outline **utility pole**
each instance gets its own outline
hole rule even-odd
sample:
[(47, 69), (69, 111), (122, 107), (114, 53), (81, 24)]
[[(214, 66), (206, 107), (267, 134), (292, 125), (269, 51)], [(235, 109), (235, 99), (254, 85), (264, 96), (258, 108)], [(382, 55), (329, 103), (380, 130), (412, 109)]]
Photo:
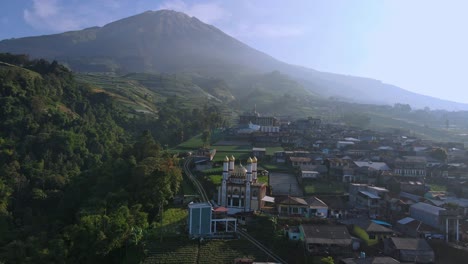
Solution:
[(163, 207), (163, 201), (161, 201), (160, 204), (160, 215), (161, 217), (160, 222), (161, 234), (160, 238), (160, 242), (162, 242), (163, 234), (163, 212), (164, 214)]
[(291, 182), (290, 184), (288, 194), (288, 215), (292, 214), (291, 213)]

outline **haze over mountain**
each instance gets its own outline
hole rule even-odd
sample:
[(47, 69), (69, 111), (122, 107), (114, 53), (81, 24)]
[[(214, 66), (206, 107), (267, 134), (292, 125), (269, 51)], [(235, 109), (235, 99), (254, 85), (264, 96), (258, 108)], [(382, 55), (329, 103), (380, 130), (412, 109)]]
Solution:
[(277, 71), (289, 75), (311, 93), (327, 98), (332, 97), (348, 101), (360, 103), (387, 104), (404, 103), (416, 108), (430, 107), (432, 109), (468, 110), (468, 105), (416, 94), (372, 79), (320, 72), (315, 70), (284, 63), (231, 37), (215, 27), (204, 23), (196, 18), (172, 10), (147, 11), (147, 12), (110, 23), (104, 26), (52, 35), (12, 39), (0, 41), (0, 52), (25, 53), (35, 58), (55, 59), (66, 64), (75, 71), (90, 72), (116, 72), (120, 73), (137, 72), (160, 72), (177, 73), (181, 72), (224, 79), (229, 83), (241, 76), (266, 73)]

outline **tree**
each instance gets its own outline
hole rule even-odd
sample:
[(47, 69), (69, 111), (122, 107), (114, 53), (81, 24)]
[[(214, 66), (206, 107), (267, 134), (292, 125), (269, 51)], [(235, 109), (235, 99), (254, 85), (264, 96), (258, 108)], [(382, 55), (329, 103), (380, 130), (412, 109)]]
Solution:
[(203, 143), (203, 147), (208, 147), (210, 145), (211, 131), (209, 130), (204, 130), (201, 136), (202, 141)]
[(448, 155), (446, 150), (442, 148), (433, 148), (429, 154), (430, 156), (431, 157), (439, 161), (444, 162), (447, 160)]
[(363, 128), (367, 127), (370, 123), (371, 119), (370, 117), (364, 114), (360, 113), (345, 113), (343, 117), (344, 122), (348, 125), (351, 126)]
[(405, 104), (398, 103), (394, 104), (394, 109), (399, 111), (407, 113), (411, 112), (412, 109), (410, 105), (409, 104)]

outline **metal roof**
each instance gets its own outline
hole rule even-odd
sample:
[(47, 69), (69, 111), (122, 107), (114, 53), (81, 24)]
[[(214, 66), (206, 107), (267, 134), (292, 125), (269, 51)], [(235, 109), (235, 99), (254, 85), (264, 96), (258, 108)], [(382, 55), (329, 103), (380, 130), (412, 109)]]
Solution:
[(380, 197), (374, 194), (367, 191), (360, 191), (360, 193), (370, 198), (371, 199), (380, 199)]
[(413, 221), (414, 221), (416, 220), (410, 217), (406, 217), (398, 221), (399, 224), (405, 225)]

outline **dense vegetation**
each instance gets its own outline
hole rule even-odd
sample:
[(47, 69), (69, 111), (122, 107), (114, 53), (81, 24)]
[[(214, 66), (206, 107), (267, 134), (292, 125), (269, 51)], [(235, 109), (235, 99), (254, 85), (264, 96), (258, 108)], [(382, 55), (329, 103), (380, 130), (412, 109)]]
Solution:
[(125, 260), (137, 260), (147, 231), (158, 216), (161, 208), (178, 192), (182, 177), (177, 158), (165, 151), (160, 145), (172, 145), (196, 133), (212, 129), (222, 122), (216, 108), (207, 107), (200, 109), (181, 109), (174, 98), (163, 102), (157, 118), (143, 114), (130, 117), (122, 106), (116, 103), (114, 95), (86, 84), (76, 82), (72, 73), (58, 63), (41, 60), (30, 61), (27, 57), (0, 54), (0, 260), (9, 263), (86, 263), (121, 262)]

